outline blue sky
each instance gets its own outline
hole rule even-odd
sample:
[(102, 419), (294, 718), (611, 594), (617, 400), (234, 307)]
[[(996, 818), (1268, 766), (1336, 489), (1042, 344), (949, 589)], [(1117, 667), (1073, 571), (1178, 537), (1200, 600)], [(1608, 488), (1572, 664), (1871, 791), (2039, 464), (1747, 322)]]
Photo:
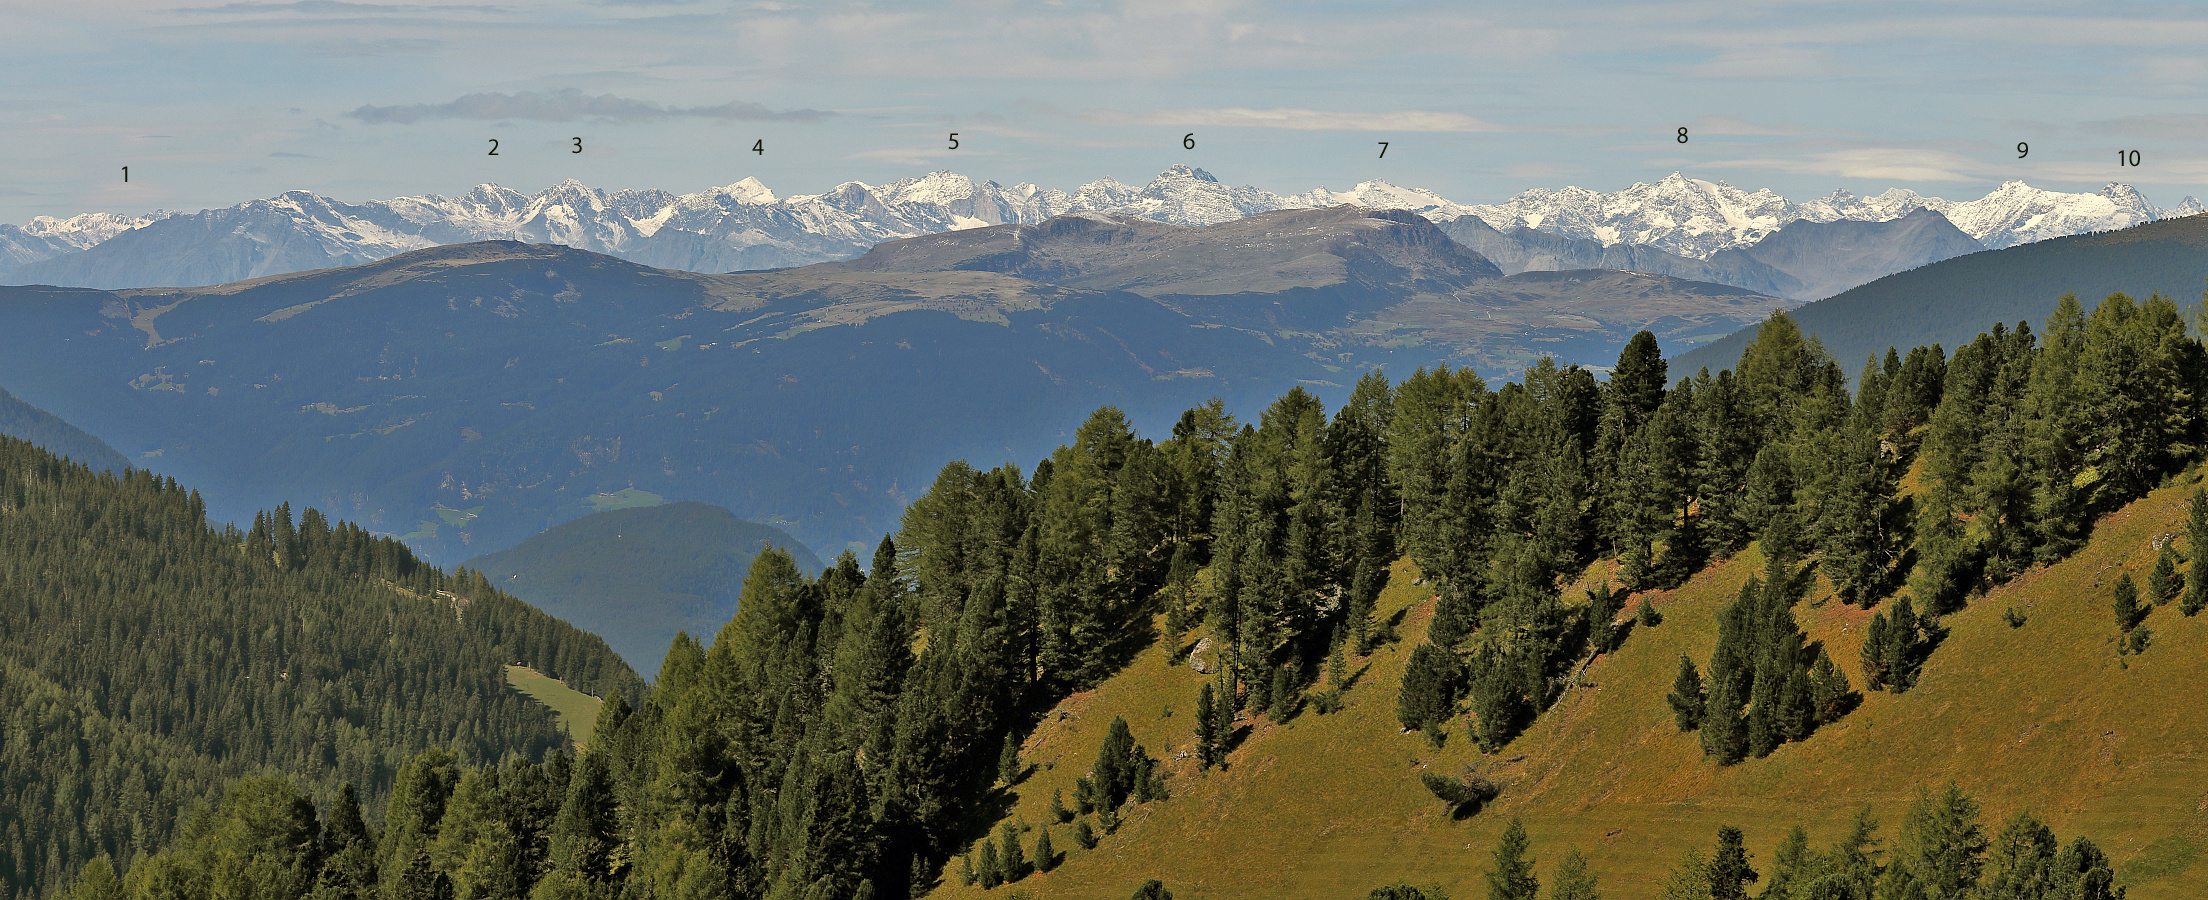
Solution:
[[(420, 193), (457, 194), (482, 181), (531, 192), (570, 176), (599, 187), (691, 191), (755, 175), (783, 196), (950, 169), (982, 179), (1069, 189), (1104, 175), (1137, 184), (1174, 162), (1199, 165), (1228, 181), (1286, 193), (1377, 178), (1486, 203), (1533, 186), (1613, 189), (1675, 171), (1797, 197), (1898, 187), (1971, 200), (2008, 178), (2073, 191), (2126, 180), (2167, 206), (2208, 186), (2208, 13), (2191, 4), (1857, 2), (1259, 3), (1229, 1), (837, 3), (614, 0), (347, 2), (79, 0), (67, 5), (6, 0), (0, 62), (0, 222), (79, 212), (206, 208), (303, 188), (350, 201)], [(2118, 167), (2118, 151), (2141, 150), (2140, 168)]]

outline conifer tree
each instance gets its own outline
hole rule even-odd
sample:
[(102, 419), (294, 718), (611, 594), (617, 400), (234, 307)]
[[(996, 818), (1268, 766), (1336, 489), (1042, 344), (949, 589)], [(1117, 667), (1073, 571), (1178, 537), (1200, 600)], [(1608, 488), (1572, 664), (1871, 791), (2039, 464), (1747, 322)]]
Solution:
[(2182, 576), (2176, 572), (2176, 553), (2173, 540), (2164, 543), (2158, 552), (2156, 562), (2147, 580), (2147, 596), (2154, 605), (2163, 605), (2177, 598), (2183, 590)]
[(2145, 618), (2147, 611), (2139, 602), (2138, 589), (2129, 572), (2119, 574), (2112, 590), (2112, 608), (2116, 624), (2121, 632), (2127, 635)]
[(1681, 731), (1693, 731), (1700, 727), (1707, 699), (1702, 678), (1689, 657), (1682, 655), (1680, 659), (1680, 668), (1671, 693), (1667, 696), (1667, 700), (1674, 712), (1677, 725)]
[(1454, 711), (1463, 679), (1462, 668), (1454, 655), (1431, 644), (1422, 643), (1413, 652), (1407, 666), (1398, 701), (1398, 720), (1406, 730), (1420, 730), (1447, 719)]
[(1084, 819), (1075, 824), (1075, 836), (1077, 845), (1085, 850), (1094, 848), (1098, 843), (1098, 839), (1088, 821)]
[(1937, 793), (1920, 788), (1900, 832), (1897, 856), (1892, 867), (1905, 868), (1923, 893), (1932, 897), (1968, 897), (1979, 881), (1988, 844), (1978, 820), (1978, 805), (1951, 781)]
[(2198, 614), (2203, 608), (2208, 608), (2208, 566), (2203, 563), (2208, 560), (2208, 491), (2197, 487), (2190, 501), (2187, 529), (2187, 544), (2192, 561), (2185, 581), (2181, 611), (2188, 617)]
[(1597, 654), (1607, 653), (1614, 649), (1614, 622), (1618, 611), (1619, 599), (1607, 582), (1587, 591), (1587, 640), (1590, 650)]
[(1049, 812), (1052, 821), (1061, 823), (1072, 820), (1074, 814), (1064, 806), (1061, 788), (1054, 787)]
[(1048, 872), (1056, 867), (1058, 860), (1050, 835), (1050, 828), (1046, 825), (1040, 829), (1036, 843), (1034, 864), (1037, 871)]
[(1158, 880), (1152, 879), (1147, 881), (1133, 893), (1131, 900), (1173, 900), (1173, 894)]
[(1809, 676), (1812, 694), (1811, 699), (1814, 722), (1820, 725), (1836, 721), (1859, 702), (1860, 698), (1845, 674), (1833, 663), (1820, 646), (1817, 650), (1816, 659)]
[(1486, 873), (1489, 900), (1538, 900), (1539, 883), (1535, 873), (1535, 862), (1530, 852), (1530, 843), (1522, 821), (1515, 817), (1499, 838), (1493, 853), (1493, 860)]
[(1301, 696), (1295, 685), (1295, 678), (1290, 667), (1285, 666), (1274, 669), (1272, 681), (1273, 685), (1271, 693), (1273, 702), (1271, 716), (1275, 722), (1284, 722), (1291, 718), (1300, 704)]
[(1197, 743), (1197, 751), (1200, 767), (1207, 770), (1218, 764), (1220, 755), (1220, 730), (1218, 722), (1221, 712), (1220, 705), (1216, 702), (1212, 684), (1207, 681), (1200, 688), (1196, 713), (1195, 735)]
[(996, 842), (983, 840), (979, 849), (976, 867), (976, 876), (978, 884), (985, 889), (994, 889), (1005, 882), (1006, 878)]
[(1751, 866), (1749, 856), (1745, 850), (1742, 832), (1730, 825), (1719, 828), (1717, 849), (1708, 862), (1706, 872), (1711, 900), (1747, 900), (1747, 886), (1758, 880), (1759, 875)]
[(1809, 848), (1807, 829), (1797, 824), (1787, 834), (1774, 855), (1773, 864), (1758, 900), (1794, 900), (1802, 889), (1804, 881), (1816, 874), (1813, 869), (1816, 863)]
[(1704, 754), (1722, 765), (1731, 765), (1745, 758), (1748, 748), (1747, 723), (1743, 720), (1742, 706), (1734, 679), (1714, 677), (1701, 724), (1700, 733)]
[(1585, 857), (1574, 847), (1568, 851), (1559, 863), (1552, 876), (1547, 900), (1601, 900), (1596, 876), (1588, 870)]
[(1977, 887), (1980, 900), (2037, 900), (2044, 897), (2058, 896), (2056, 862), (2062, 848), (2054, 833), (2042, 823), (2027, 813), (2018, 813), (2003, 829), (1990, 844), (1986, 870)]
[(375, 839), (362, 817), (357, 793), (352, 783), (348, 782), (342, 786), (326, 820), (323, 837), (323, 863), (316, 890), (317, 900), (364, 900), (374, 895), (377, 877)]
[(1016, 734), (1006, 733), (997, 765), (998, 779), (1003, 785), (1010, 787), (1016, 784), (1025, 769), (1019, 757), (1020, 744)]
[(123, 900), (126, 895), (122, 881), (118, 878), (112, 865), (107, 857), (103, 855), (87, 863), (80, 871), (68, 894), (68, 900)]
[(1025, 854), (1020, 836), (1020, 827), (1014, 823), (1005, 823), (1001, 828), (1002, 854), (1002, 867), (1007, 882), (1017, 882), (1029, 873), (1029, 864)]

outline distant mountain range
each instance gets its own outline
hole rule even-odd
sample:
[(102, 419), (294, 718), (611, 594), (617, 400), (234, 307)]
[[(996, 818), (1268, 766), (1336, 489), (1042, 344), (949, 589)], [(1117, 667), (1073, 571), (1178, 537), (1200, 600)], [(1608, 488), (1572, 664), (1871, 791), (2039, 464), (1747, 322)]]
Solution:
[[(2118, 228), (2208, 209), (2193, 197), (2161, 209), (2128, 185), (2112, 184), (2097, 193), (2060, 193), (2010, 181), (1978, 201), (1954, 202), (1897, 189), (1865, 198), (1842, 192), (1798, 204), (1767, 190), (1750, 191), (1675, 174), (1609, 194), (1575, 187), (1530, 190), (1497, 205), (1460, 204), (1430, 192), (1371, 180), (1344, 192), (1321, 188), (1289, 195), (1224, 184), (1202, 169), (1175, 165), (1140, 188), (1103, 178), (1070, 193), (1024, 184), (1009, 188), (944, 171), (876, 187), (852, 181), (823, 194), (779, 197), (755, 179), (685, 195), (656, 190), (607, 192), (568, 180), (531, 196), (486, 184), (456, 198), (430, 195), (349, 204), (300, 190), (223, 209), (133, 217), (91, 214), (0, 227), (0, 281), (104, 288), (204, 285), (375, 261), (413, 249), (491, 239), (563, 244), (660, 268), (719, 273), (789, 267), (851, 258), (884, 241), (996, 224), (1031, 224), (1072, 212), (1114, 212), (1170, 224), (1209, 225), (1267, 211), (1342, 205), (1412, 211), (1439, 224), (1483, 225), (1505, 235), (1524, 235), (1526, 271), (1588, 267), (1541, 245), (1558, 237), (1593, 244), (1592, 256), (1616, 248), (1665, 254), (1661, 263), (1630, 270), (1715, 281), (1802, 300), (1832, 285), (1817, 278), (1774, 279), (1754, 267), (1717, 259), (1723, 251), (1750, 247), (1793, 223), (1894, 222), (1923, 209), (1939, 213), (1972, 242), (1966, 249), (1998, 248), (2065, 235)], [(1679, 259), (1717, 263), (1698, 276)]]

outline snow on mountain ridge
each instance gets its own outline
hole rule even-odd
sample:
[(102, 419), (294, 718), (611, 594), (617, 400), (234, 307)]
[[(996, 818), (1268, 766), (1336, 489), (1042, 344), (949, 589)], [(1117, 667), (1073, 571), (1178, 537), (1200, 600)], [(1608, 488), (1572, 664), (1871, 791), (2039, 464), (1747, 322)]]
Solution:
[[(1923, 207), (1941, 213), (1972, 238), (1993, 248), (2208, 211), (2190, 196), (2171, 210), (2158, 209), (2130, 185), (2111, 184), (2097, 193), (2061, 193), (2011, 181), (1973, 202), (1948, 201), (1897, 188), (1864, 198), (1843, 190), (1797, 204), (1766, 188), (1751, 191), (1678, 173), (1609, 193), (1573, 186), (1530, 189), (1496, 204), (1460, 204), (1427, 190), (1368, 180), (1342, 192), (1321, 187), (1286, 196), (1247, 186), (1231, 187), (1201, 168), (1176, 164), (1138, 188), (1103, 177), (1069, 193), (1028, 184), (1007, 187), (942, 170), (878, 186), (851, 181), (821, 193), (780, 197), (755, 178), (681, 195), (656, 190), (602, 191), (570, 178), (531, 195), (484, 183), (455, 198), (429, 194), (347, 204), (302, 191), (195, 214), (261, 246), (296, 239), (339, 266), (423, 247), (491, 238), (560, 243), (663, 267), (715, 272), (798, 265), (852, 257), (883, 241), (995, 224), (1029, 224), (1072, 212), (1111, 213), (1187, 225), (1213, 224), (1271, 210), (1342, 205), (1407, 210), (1441, 223), (1471, 214), (1500, 230), (1522, 227), (1613, 244), (1641, 245), (1703, 260), (1723, 249), (1750, 245), (1792, 221), (1891, 221)], [(0, 273), (50, 259), (95, 249), (119, 234), (162, 224), (176, 213), (134, 217), (92, 213), (65, 219), (40, 217), (23, 227), (0, 225)], [(238, 256), (256, 275), (279, 260), (265, 254)], [(96, 281), (98, 266), (85, 266), (73, 278)], [(201, 269), (193, 277), (228, 275)]]

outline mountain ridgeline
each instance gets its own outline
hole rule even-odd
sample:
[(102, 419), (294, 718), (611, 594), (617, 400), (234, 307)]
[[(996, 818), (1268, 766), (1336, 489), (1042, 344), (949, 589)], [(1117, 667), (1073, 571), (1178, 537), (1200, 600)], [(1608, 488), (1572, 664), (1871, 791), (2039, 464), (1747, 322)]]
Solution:
[[(1647, 601), (1732, 555), (1759, 551), (1765, 562), (1721, 616), (1716, 650), (1703, 667), (1687, 662), (1670, 702), (1682, 728), (1666, 735), (1720, 772), (1848, 728), (1865, 691), (1904, 692), (1945, 663), (1941, 623), (1982, 591), (2079, 549), (2095, 522), (2200, 461), (2208, 357), (2167, 300), (2111, 296), (2089, 313), (2066, 298), (2040, 330), (1994, 328), (1947, 357), (1934, 347), (1890, 354), (1854, 381), (1785, 315), (1772, 316), (1732, 369), (1671, 384), (1653, 336), (1634, 338), (1606, 381), (1547, 360), (1496, 389), (1466, 370), (1421, 370), (1397, 385), (1370, 373), (1332, 415), (1299, 387), (1244, 424), (1216, 403), (1189, 409), (1162, 442), (1138, 437), (1118, 409), (1101, 408), (1032, 471), (947, 464), (864, 571), (849, 553), (815, 579), (773, 549), (752, 565), (738, 612), (709, 647), (678, 638), (643, 704), (607, 703), (591, 750), (557, 776), (541, 769), (457, 766), (435, 751), (414, 759), (370, 865), (335, 862), (366, 830), (291, 851), (295, 888), (358, 897), (374, 877), (388, 896), (553, 897), (586, 896), (899, 897), (990, 888), (1081, 862), (1100, 840), (1168, 808), (1231, 763), (1248, 727), (1340, 708), (1345, 692), (1391, 691), (1400, 724), (1438, 746), (1457, 734), (1498, 758), (1547, 715), (1590, 660), (1628, 649), (1663, 618)], [(1929, 883), (1953, 896), (2036, 898), (2034, 880), (2111, 893), (2114, 863), (2088, 840), (2061, 850), (2046, 827), (2020, 817), (1991, 848), (1966, 796), (1923, 793), (1892, 853), (1872, 854), (1866, 828), (1827, 857), (1794, 840), (1778, 869), (1827, 882), (1820, 897), (1896, 897)], [(1179, 662), (1197, 636), (1207, 670), (1183, 754), (1162, 760), (1115, 719), (1068, 807), (1055, 795), (1043, 822), (1004, 818), (1028, 777), (1026, 736), (1062, 726), (1068, 697), (1111, 683), (1149, 646)], [(1398, 554), (1430, 580), (1430, 620), (1398, 683), (1359, 688), (1347, 668), (1398, 637), (1398, 618), (1375, 612)], [(161, 878), (218, 878), (233, 830), (276, 785), (254, 782), (189, 842), (130, 868), (121, 885), (147, 897)], [(1804, 637), (1796, 609), (1813, 577), (1849, 607), (1876, 608), (1870, 650), (1841, 656)], [(1690, 856), (1678, 876), (1691, 897), (1738, 898), (1753, 877), (1738, 829), (1725, 828), (1712, 857)], [(1425, 785), (1461, 815), (1474, 815), (1498, 786), (1429, 775)], [(2208, 605), (2198, 569), (2155, 575), (2153, 591), (2190, 614)], [(1495, 854), (1504, 885), (1531, 883), (1523, 830)], [(1124, 896), (1129, 886), (1052, 882), (1076, 896)], [(2208, 539), (2208, 498), (2195, 494), (2192, 547)], [(2122, 653), (2193, 653), (2126, 640)], [(1628, 702), (1660, 710), (1668, 699), (1649, 693)]]
[(401, 544), (309, 510), (295, 520), (288, 506), (257, 517), (249, 531), (209, 525), (200, 495), (143, 470), (97, 473), (22, 441), (0, 437), (0, 736), (0, 794), (8, 811), (0, 828), (0, 893), (48, 897), (95, 856), (128, 861), (187, 833), (185, 814), (218, 798), (232, 780), (257, 772), (284, 772), (298, 789), (327, 800), (348, 784), (371, 810), (380, 809), (404, 763), (425, 746), (447, 747), (471, 759), (538, 758), (568, 746), (549, 712), (506, 687), (501, 665), (521, 660), (593, 694), (637, 695), (642, 682), (600, 641), (496, 591), (478, 575), (442, 572), (420, 562)]

